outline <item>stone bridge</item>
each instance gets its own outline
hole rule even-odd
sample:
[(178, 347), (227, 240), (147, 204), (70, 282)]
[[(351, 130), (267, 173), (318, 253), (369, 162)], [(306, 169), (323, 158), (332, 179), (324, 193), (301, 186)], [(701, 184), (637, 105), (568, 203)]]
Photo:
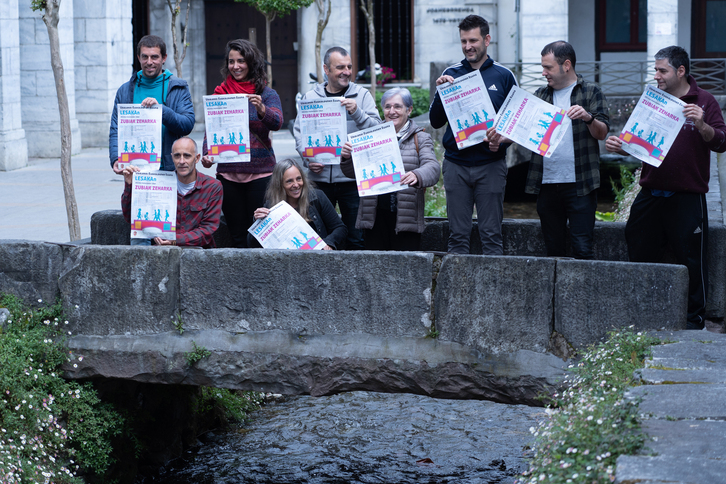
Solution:
[[(66, 366), (68, 378), (119, 378), (154, 383), (200, 385), (290, 394), (322, 395), (355, 390), (414, 393), (446, 398), (474, 398), (536, 404), (535, 395), (560, 381), (567, 359), (578, 349), (600, 340), (610, 328), (633, 324), (640, 329), (679, 329), (685, 325), (687, 280), (686, 267), (666, 264), (635, 264), (618, 261), (583, 261), (545, 258), (527, 254), (500, 257), (427, 253), (319, 252), (220, 249), (208, 250), (91, 245), (77, 246), (8, 240), (0, 241), (0, 292), (17, 294), (29, 303), (61, 299), (69, 324), (72, 361)], [(537, 223), (506, 223), (505, 250), (541, 250)], [(621, 224), (598, 225), (598, 247), (614, 255), (624, 249)], [(186, 359), (195, 347), (205, 348), (212, 354), (191, 365)], [(720, 292), (709, 312), (723, 317), (724, 292)], [(723, 281), (716, 277), (711, 291), (723, 291)], [(719, 241), (725, 233), (722, 225), (711, 231)], [(713, 259), (722, 276), (724, 257)], [(710, 245), (723, 251), (724, 243)], [(431, 225), (434, 235), (442, 228)]]

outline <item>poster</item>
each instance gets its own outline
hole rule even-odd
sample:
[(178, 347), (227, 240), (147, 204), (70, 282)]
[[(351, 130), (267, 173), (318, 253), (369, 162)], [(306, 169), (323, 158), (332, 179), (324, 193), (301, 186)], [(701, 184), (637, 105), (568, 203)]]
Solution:
[(622, 141), (622, 149), (642, 161), (657, 167), (661, 164), (680, 131), (685, 121), (683, 110), (686, 103), (675, 97), (653, 86), (647, 86), (619, 136)]
[(345, 108), (341, 103), (340, 98), (327, 98), (299, 102), (300, 115), (300, 128), (304, 149), (302, 156), (309, 161), (325, 164), (340, 164), (341, 148), (346, 139), (347, 131), (347, 118)]
[(146, 239), (157, 237), (168, 240), (176, 240), (177, 181), (176, 173), (167, 171), (156, 171), (152, 172), (137, 172), (133, 174), (131, 209), (131, 238)]
[(567, 110), (548, 103), (522, 89), (515, 86), (510, 92), (499, 111), (495, 120), (496, 132), (526, 148), (546, 158), (550, 157), (562, 139), (571, 123), (571, 119), (566, 114)]
[(249, 101), (247, 96), (243, 94), (231, 94), (227, 95), (219, 95), (203, 96), (208, 155), (214, 157), (214, 163), (250, 162), (251, 158), (249, 124)]
[(297, 211), (285, 201), (281, 201), (270, 209), (268, 216), (263, 219), (258, 219), (248, 230), (265, 249), (284, 249), (323, 250), (327, 245)]
[(461, 149), (487, 141), (486, 134), (487, 129), (493, 126), (496, 113), (482, 78), (480, 71), (477, 70), (455, 79), (454, 83), (444, 83), (436, 87), (438, 91), (458, 148)]
[(400, 181), (405, 173), (395, 129), (392, 122), (388, 122), (348, 135), (348, 139), (353, 147), (352, 157), (358, 190), (361, 197), (377, 195), (404, 190), (409, 185), (401, 185)]
[(118, 165), (122, 169), (130, 165), (140, 166), (143, 171), (152, 171), (159, 170), (161, 166), (162, 130), (162, 106), (157, 104), (151, 107), (143, 107), (139, 104), (117, 104), (118, 133)]

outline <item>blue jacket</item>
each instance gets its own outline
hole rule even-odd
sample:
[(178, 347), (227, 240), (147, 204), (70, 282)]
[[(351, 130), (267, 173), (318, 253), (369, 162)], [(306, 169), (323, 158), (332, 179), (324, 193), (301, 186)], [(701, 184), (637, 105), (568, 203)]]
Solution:
[[(171, 156), (172, 144), (178, 139), (191, 133), (195, 123), (195, 116), (192, 101), (187, 82), (171, 74), (168, 80), (168, 87), (162, 109), (162, 123), (165, 128), (162, 143), (162, 159), (161, 170), (171, 171), (175, 169)], [(118, 150), (117, 107), (119, 103), (124, 104), (133, 103), (134, 91), (137, 84), (137, 73), (134, 73), (130, 80), (123, 84), (117, 91), (111, 118), (109, 136), (109, 155), (111, 167), (118, 158)]]
[[(437, 130), (447, 124), (443, 140), (446, 159), (457, 164), (465, 166), (483, 165), (504, 158), (508, 144), (502, 144), (497, 152), (490, 152), (487, 142), (482, 143), (459, 150), (450, 126), (438, 92), (437, 91), (431, 105), (429, 114), (431, 126)], [(494, 108), (498, 111), (512, 88), (517, 85), (516, 79), (510, 70), (488, 58), (479, 69)], [(466, 59), (459, 63), (449, 67), (441, 74), (451, 76), (456, 79), (474, 70)]]

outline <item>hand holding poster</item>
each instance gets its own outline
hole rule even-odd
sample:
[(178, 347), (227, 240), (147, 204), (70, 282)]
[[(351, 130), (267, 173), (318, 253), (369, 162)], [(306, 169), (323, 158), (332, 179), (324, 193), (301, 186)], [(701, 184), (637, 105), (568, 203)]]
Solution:
[(248, 230), (265, 249), (286, 249), (323, 250), (327, 245), (303, 218), (299, 215), (297, 211), (285, 201), (281, 201), (270, 209), (268, 216), (263, 219), (258, 219)]
[(565, 109), (559, 108), (542, 100), (522, 89), (515, 86), (510, 92), (499, 111), (494, 123), (496, 132), (530, 150), (547, 158), (554, 152), (571, 123), (571, 119), (567, 115)]
[(139, 104), (117, 104), (118, 128), (118, 162), (120, 170), (129, 165), (139, 166), (145, 171), (159, 170), (161, 163), (162, 131), (162, 108), (159, 104), (149, 107), (143, 107)]
[(160, 171), (152, 172), (137, 172), (133, 174), (131, 209), (131, 238), (150, 239), (157, 237), (168, 240), (176, 240), (177, 179), (176, 172)]
[(243, 94), (230, 94), (228, 95), (221, 95), (203, 96), (204, 104), (206, 133), (208, 148), (208, 155), (214, 158), (214, 163), (250, 162), (251, 158), (249, 135), (249, 106), (248, 97)]
[(352, 156), (359, 196), (372, 196), (403, 190), (409, 187), (400, 183), (401, 179), (405, 173), (395, 129), (392, 122), (387, 122), (355, 133), (347, 136), (353, 147)]
[(300, 112), (300, 128), (304, 146), (303, 157), (309, 161), (325, 164), (340, 164), (341, 148), (347, 133), (347, 118), (345, 108), (341, 103), (341, 98), (327, 98), (300, 102), (299, 106)]
[(653, 86), (647, 86), (622, 131), (619, 137), (622, 141), (622, 149), (640, 160), (657, 167), (661, 164), (683, 125), (685, 121), (683, 110), (685, 103), (679, 99)]
[(480, 72), (477, 70), (455, 79), (454, 83), (444, 83), (436, 87), (439, 94), (451, 128), (459, 149), (461, 149), (487, 141), (486, 134), (487, 129), (493, 125), (496, 112), (491, 101)]

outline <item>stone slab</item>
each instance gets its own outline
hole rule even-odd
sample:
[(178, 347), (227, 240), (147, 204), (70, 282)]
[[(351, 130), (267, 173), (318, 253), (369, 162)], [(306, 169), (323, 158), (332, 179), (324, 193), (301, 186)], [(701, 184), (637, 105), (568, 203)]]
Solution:
[(677, 458), (693, 457), (705, 459), (723, 459), (723, 454), (726, 447), (726, 421), (707, 421), (703, 420), (695, 421), (676, 421), (654, 420), (643, 421), (642, 428), (649, 438), (645, 444), (644, 453), (650, 453)]
[(726, 226), (709, 220), (708, 249), (707, 261), (709, 274), (709, 288), (707, 300), (706, 313), (706, 318), (723, 318), (726, 313)]
[(99, 245), (130, 245), (130, 224), (125, 221), (121, 210), (105, 210), (94, 213), (91, 218), (91, 243)]
[(678, 384), (674, 385), (646, 385), (633, 388), (627, 391), (626, 398), (632, 399), (642, 397), (639, 407), (640, 414), (658, 419), (678, 419), (683, 420), (700, 419), (726, 420), (726, 385), (720, 384)]
[(704, 459), (698, 456), (677, 458), (673, 456), (650, 457), (644, 456), (620, 456), (617, 460), (615, 484), (721, 484), (726, 482), (726, 460)]
[(524, 348), (542, 352), (546, 351), (552, 331), (552, 321), (555, 260), (530, 257), (448, 255), (444, 258), (436, 281), (435, 300), (436, 328), (441, 339), (471, 346), (485, 352), (509, 352)]
[(40, 304), (38, 300), (42, 300), (43, 304), (54, 303), (59, 294), (58, 282), (63, 260), (62, 246), (50, 243), (19, 240), (0, 240), (0, 293), (12, 294), (20, 298), (27, 305), (36, 306)]
[(684, 341), (671, 344), (661, 345), (652, 347), (652, 356), (647, 362), (647, 366), (681, 369), (701, 369), (726, 370), (726, 344), (705, 341)]
[(653, 385), (679, 383), (713, 383), (726, 384), (726, 369), (720, 368), (716, 370), (712, 369), (690, 369), (686, 370), (678, 369), (663, 369), (645, 368), (636, 371), (636, 377), (640, 379), (646, 384)]
[(430, 325), (433, 254), (406, 252), (372, 252), (302, 251), (217, 249), (204, 251), (186, 251), (181, 258), (181, 316), (189, 329), (225, 329), (229, 331), (260, 331), (277, 329), (303, 334), (364, 333), (403, 336), (426, 336)]
[(609, 330), (633, 325), (636, 330), (663, 329), (682, 329), (686, 323), (688, 275), (686, 267), (663, 264), (643, 264), (623, 262), (568, 260), (558, 260), (555, 290), (554, 329), (578, 349), (605, 338)]
[(66, 316), (70, 322), (69, 329), (75, 334), (93, 335), (142, 334), (164, 332), (174, 328), (172, 319), (178, 316), (179, 292), (179, 260), (182, 252), (181, 248), (102, 246), (66, 247), (63, 268), (58, 282)]
[[(497, 356), (482, 353), (462, 345), (428, 338), (396, 337), (367, 334), (331, 334), (302, 337), (286, 331), (251, 332), (238, 334), (220, 330), (203, 330), (130, 336), (74, 336), (68, 339), (72, 361), (64, 366), (68, 378), (120, 378), (152, 383), (197, 385), (288, 394), (326, 395), (349, 391), (407, 392), (442, 398), (464, 398), (487, 399), (504, 403), (543, 404), (537, 398), (540, 392), (557, 387), (563, 379), (566, 363), (554, 356), (524, 350)], [(187, 364), (185, 353), (192, 352), (194, 344), (208, 349), (212, 355), (192, 365)]]
[(648, 334), (660, 339), (666, 343), (681, 342), (693, 342), (726, 345), (726, 334), (709, 332), (704, 330), (684, 330), (682, 331), (649, 331)]

